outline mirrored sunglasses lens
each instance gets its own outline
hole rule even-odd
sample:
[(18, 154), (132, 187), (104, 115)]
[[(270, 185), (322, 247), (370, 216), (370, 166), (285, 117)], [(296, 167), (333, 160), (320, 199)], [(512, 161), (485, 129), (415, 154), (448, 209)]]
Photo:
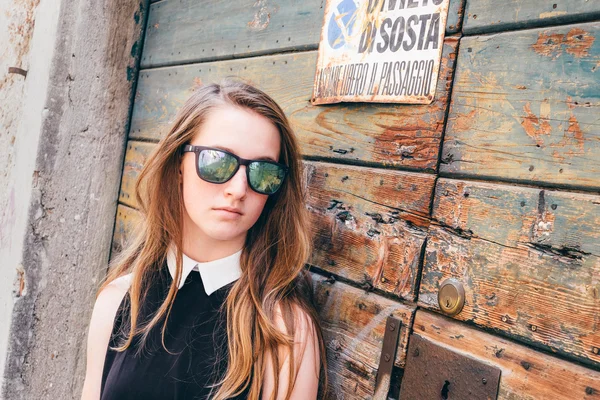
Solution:
[(271, 194), (277, 191), (282, 184), (285, 176), (285, 172), (283, 168), (275, 164), (264, 162), (254, 162), (249, 165), (249, 174), (250, 184), (253, 189), (259, 192), (267, 194)]
[(237, 165), (237, 160), (233, 157), (225, 152), (213, 150), (202, 150), (199, 155), (198, 162), (198, 171), (200, 176), (204, 179), (214, 182), (223, 182), (231, 177)]

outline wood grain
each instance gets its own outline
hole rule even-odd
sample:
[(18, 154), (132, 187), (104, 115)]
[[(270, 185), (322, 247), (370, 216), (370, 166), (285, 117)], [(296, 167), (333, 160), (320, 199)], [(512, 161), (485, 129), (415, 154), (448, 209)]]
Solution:
[(462, 27), (463, 16), (465, 9), (465, 4), (466, 0), (450, 0), (448, 12), (448, 16), (446, 24), (446, 34), (450, 34), (460, 32)]
[(429, 312), (418, 310), (415, 315), (414, 334), (466, 356), (471, 357), (500, 368), (501, 374), (498, 395), (498, 400), (568, 399), (596, 399), (600, 397), (600, 373), (566, 361), (535, 351), (525, 346), (485, 333), (449, 319)]
[(118, 203), (117, 208), (117, 212), (111, 250), (111, 258), (122, 250), (131, 236), (135, 228), (140, 222), (140, 215), (138, 211), (134, 209)]
[(442, 175), (477, 177), (548, 185), (556, 187), (574, 187), (596, 191), (600, 189), (600, 79), (600, 40), (596, 40), (600, 33), (600, 22), (574, 25), (463, 38), (453, 87), (452, 100), (443, 147), (440, 171)]
[[(324, 1), (318, 0), (295, 1), (289, 0), (268, 1), (264, 0), (244, 0), (232, 2), (222, 2), (215, 0), (196, 1), (192, 0), (164, 0), (151, 5), (141, 63), (143, 69), (164, 66), (237, 58), (241, 58), (290, 51), (314, 50), (318, 48), (324, 17)], [(450, 0), (446, 33), (459, 32), (464, 8), (464, 0)]]
[(123, 204), (136, 209), (138, 206), (135, 196), (135, 183), (146, 161), (157, 145), (154, 143), (142, 142), (129, 140), (127, 146), (123, 170), (121, 187), (119, 195), (119, 201)]
[(141, 65), (145, 68), (227, 58), (238, 58), (285, 51), (317, 49), (323, 17), (322, 1), (318, 0), (292, 1), (288, 0), (266, 1), (245, 0), (232, 2), (224, 2), (215, 0), (193, 1), (171, 1), (167, 0), (151, 5)]
[(468, 34), (494, 32), (569, 23), (594, 20), (600, 17), (600, 3), (596, 1), (566, 0), (506, 0), (502, 1), (484, 0), (468, 1), (463, 24), (463, 33)]
[(420, 287), (419, 305), (438, 311), (437, 296), (440, 283), (447, 278), (453, 277), (461, 281), (465, 289), (465, 305), (463, 311), (455, 317), (504, 334), (520, 341), (553, 351), (596, 367), (600, 367), (600, 251), (598, 225), (600, 221), (600, 196), (542, 190), (530, 188), (440, 179), (436, 188), (433, 217), (436, 224), (430, 226)]
[(342, 277), (356, 282), (366, 288), (376, 288), (410, 301), (415, 299), (420, 260), (424, 245), (429, 218), (429, 204), (435, 177), (430, 175), (312, 162), (305, 162), (306, 183), (308, 190), (307, 206), (311, 213), (314, 251), (310, 260), (311, 264)]
[(327, 349), (328, 375), (330, 382), (328, 399), (371, 399), (374, 393), (375, 381), (381, 353), (386, 320), (389, 315), (399, 319), (402, 323), (395, 365), (404, 368), (409, 335), (415, 308), (374, 294), (365, 292), (340, 282), (333, 282), (320, 275), (313, 274), (316, 302), (319, 311)]
[(310, 158), (376, 164), (416, 170), (434, 171), (437, 167), (441, 138), (458, 41), (455, 36), (445, 40), (435, 99), (431, 105), (347, 104), (331, 106), (311, 106), (310, 102), (317, 54), (313, 52), (287, 54), (146, 70), (140, 73), (129, 138), (156, 141), (167, 132), (176, 112), (198, 85), (216, 81), (228, 76), (236, 76), (246, 80), (270, 94), (284, 109), (299, 137), (303, 155)]

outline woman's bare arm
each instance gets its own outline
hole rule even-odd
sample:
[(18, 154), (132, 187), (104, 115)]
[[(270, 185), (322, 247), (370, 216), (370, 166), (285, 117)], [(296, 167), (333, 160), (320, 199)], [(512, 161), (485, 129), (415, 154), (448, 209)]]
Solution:
[(81, 400), (98, 400), (100, 397), (101, 381), (105, 358), (106, 353), (113, 327), (115, 316), (121, 302), (129, 287), (131, 275), (129, 274), (116, 279), (103, 289), (96, 300), (93, 310), (88, 332), (86, 373), (82, 393)]
[[(319, 379), (320, 359), (318, 337), (316, 333), (314, 325), (306, 313), (297, 308), (298, 312), (296, 330), (294, 334), (294, 353), (297, 375), (291, 395), (291, 400), (311, 400), (317, 398)], [(288, 389), (288, 381), (290, 370), (290, 362), (289, 351), (285, 346), (280, 346), (279, 353), (280, 360), (284, 360), (280, 373), (277, 400), (285, 399), (285, 396)], [(262, 400), (269, 400), (274, 390), (274, 371), (270, 353), (267, 351), (265, 363), (265, 374), (263, 382), (262, 395)], [(286, 332), (284, 321), (279, 313), (275, 321), (277, 326), (282, 332)]]

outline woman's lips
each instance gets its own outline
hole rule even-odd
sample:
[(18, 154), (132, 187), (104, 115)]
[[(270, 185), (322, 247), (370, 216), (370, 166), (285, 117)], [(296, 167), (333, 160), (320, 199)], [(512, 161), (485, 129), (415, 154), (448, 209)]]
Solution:
[(219, 209), (214, 209), (218, 214), (227, 217), (232, 217), (234, 218), (239, 217), (241, 216), (241, 212), (237, 211), (233, 211), (232, 209), (221, 208)]

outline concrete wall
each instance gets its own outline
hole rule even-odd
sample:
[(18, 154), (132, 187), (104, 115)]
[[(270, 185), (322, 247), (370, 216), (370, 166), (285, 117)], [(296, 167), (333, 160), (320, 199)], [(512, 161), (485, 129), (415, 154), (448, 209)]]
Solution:
[[(0, 142), (0, 399), (66, 399), (79, 397), (84, 376), (87, 328), (98, 282), (105, 273), (110, 248), (130, 110), (137, 73), (137, 63), (148, 2), (28, 0), (2, 0), (0, 7)], [(19, 67), (28, 72), (26, 76), (8, 73), (8, 67)]]

